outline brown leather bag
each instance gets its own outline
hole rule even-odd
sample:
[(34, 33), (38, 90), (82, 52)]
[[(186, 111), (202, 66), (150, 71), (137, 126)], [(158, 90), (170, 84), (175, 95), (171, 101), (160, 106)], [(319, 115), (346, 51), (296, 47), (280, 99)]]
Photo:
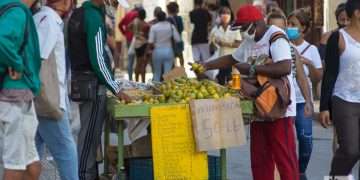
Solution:
[[(287, 76), (280, 78), (270, 78), (265, 76), (257, 75), (256, 78), (248, 79), (242, 79), (242, 84), (241, 91), (243, 95), (253, 100), (256, 108), (254, 109), (256, 117), (255, 121), (274, 121), (283, 117), (285, 117), (288, 107), (291, 103), (290, 96), (290, 83)], [(280, 38), (287, 38), (281, 33), (275, 33), (271, 39), (270, 44)], [(272, 63), (272, 59), (267, 59), (262, 61), (264, 64)]]
[(281, 118), (285, 116), (288, 107), (291, 102), (290, 97), (290, 89), (289, 82), (287, 77), (279, 78), (276, 79), (263, 76), (257, 76), (257, 81), (255, 85), (251, 80), (242, 79), (242, 86), (241, 91), (243, 95), (253, 100), (256, 108), (254, 109), (256, 117), (256, 121), (274, 121)]

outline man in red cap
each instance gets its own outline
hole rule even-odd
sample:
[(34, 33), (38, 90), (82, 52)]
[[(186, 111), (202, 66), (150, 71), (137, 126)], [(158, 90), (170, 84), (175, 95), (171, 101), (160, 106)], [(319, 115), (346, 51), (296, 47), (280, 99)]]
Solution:
[[(244, 41), (236, 51), (231, 55), (224, 56), (212, 61), (202, 64), (206, 70), (220, 69), (230, 67), (235, 65), (241, 74), (253, 77), (256, 75), (266, 76), (270, 78), (274, 78), (287, 77), (290, 85), (291, 102), (284, 117), (271, 122), (261, 122), (257, 121), (251, 123), (251, 153), (252, 171), (254, 180), (273, 180), (275, 163), (279, 171), (282, 180), (299, 180), (299, 175), (298, 162), (296, 154), (296, 148), (294, 131), (293, 126), (293, 119), (296, 115), (296, 105), (295, 91), (292, 80), (291, 63), (292, 56), (289, 43), (286, 38), (284, 31), (276, 26), (267, 26), (260, 10), (254, 6), (250, 5), (245, 5), (240, 8), (237, 14), (236, 21), (231, 28), (234, 30), (240, 30)], [(246, 62), (248, 58), (260, 57), (264, 55), (272, 59), (273, 63), (265, 65), (251, 65)], [(243, 82), (242, 87), (247, 86)]]

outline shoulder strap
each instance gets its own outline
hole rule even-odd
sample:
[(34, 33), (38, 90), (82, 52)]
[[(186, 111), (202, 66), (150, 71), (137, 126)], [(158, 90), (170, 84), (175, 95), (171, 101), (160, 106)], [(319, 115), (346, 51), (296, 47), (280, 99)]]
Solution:
[(282, 38), (286, 40), (287, 42), (288, 40), (288, 39), (286, 35), (282, 32), (278, 31), (278, 32), (273, 33), (270, 39), (270, 42), (269, 40), (270, 45), (277, 40)]
[(302, 55), (311, 47), (311, 44), (310, 44), (299, 54)]
[[(26, 22), (25, 26), (24, 35), (23, 43), (21, 45), (19, 50), (20, 54), (22, 54), (24, 50), (28, 40), (29, 27), (28, 26), (28, 20), (26, 16)], [(7, 4), (0, 8), (0, 16), (1, 16), (7, 11), (12, 8), (18, 7), (22, 8), (21, 4), (16, 2), (12, 3)]]
[[(273, 33), (270, 38), (269, 43), (270, 46), (277, 40), (282, 38), (286, 40), (287, 41), (289, 41), (287, 37), (283, 32), (279, 31), (278, 31), (274, 33)], [(271, 51), (269, 47), (269, 57), (272, 58)]]

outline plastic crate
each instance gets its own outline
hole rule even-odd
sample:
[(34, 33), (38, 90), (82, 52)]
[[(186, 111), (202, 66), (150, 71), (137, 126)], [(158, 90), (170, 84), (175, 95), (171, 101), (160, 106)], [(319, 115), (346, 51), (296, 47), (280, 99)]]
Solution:
[(221, 172), (220, 157), (214, 156), (208, 156), (208, 168), (209, 176), (209, 180), (220, 180), (221, 176)]
[[(140, 158), (138, 159), (128, 159), (129, 161), (129, 180), (154, 180), (153, 173), (153, 163), (152, 159), (148, 158)], [(220, 157), (214, 156), (208, 156), (208, 158), (209, 180), (220, 180), (221, 176), (220, 163)]]
[(152, 180), (154, 179), (153, 174), (153, 162), (151, 158), (143, 158), (139, 159), (129, 159), (129, 180)]

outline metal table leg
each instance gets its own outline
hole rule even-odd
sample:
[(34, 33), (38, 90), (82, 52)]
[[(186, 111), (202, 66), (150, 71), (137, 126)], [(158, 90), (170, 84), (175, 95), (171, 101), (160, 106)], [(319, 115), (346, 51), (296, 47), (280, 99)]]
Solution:
[(123, 130), (123, 121), (118, 121), (118, 148), (117, 146), (118, 153), (118, 158), (117, 171), (119, 176), (119, 180), (125, 180), (126, 176), (125, 175), (124, 155), (124, 147)]
[(108, 148), (110, 144), (110, 127), (111, 117), (110, 117), (105, 120), (105, 121), (104, 144), (104, 175), (108, 177), (109, 177), (110, 174), (109, 169), (109, 163), (108, 152)]
[(226, 154), (226, 149), (221, 149), (220, 152), (220, 159), (221, 163), (220, 161), (221, 167), (221, 180), (227, 180), (227, 162), (226, 157), (227, 159)]

